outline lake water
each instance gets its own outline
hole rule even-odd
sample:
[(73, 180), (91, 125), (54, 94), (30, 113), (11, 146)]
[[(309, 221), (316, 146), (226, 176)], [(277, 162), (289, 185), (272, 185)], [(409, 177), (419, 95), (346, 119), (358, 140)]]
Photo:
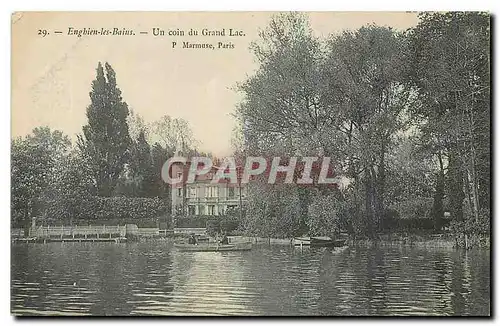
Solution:
[(17, 315), (285, 315), (490, 315), (490, 251), (472, 251), (406, 248), (349, 248), (339, 254), (325, 248), (304, 249), (275, 245), (259, 245), (247, 252), (178, 252), (170, 240), (131, 244), (89, 243), (12, 244), (11, 269), (11, 312)]

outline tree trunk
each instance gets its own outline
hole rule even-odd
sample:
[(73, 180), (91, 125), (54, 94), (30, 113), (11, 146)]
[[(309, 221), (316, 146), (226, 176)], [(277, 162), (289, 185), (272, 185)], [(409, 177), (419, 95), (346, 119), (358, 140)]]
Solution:
[(437, 153), (440, 169), (437, 175), (436, 184), (436, 189), (434, 195), (432, 213), (434, 221), (434, 225), (435, 231), (439, 231), (442, 226), (442, 219), (444, 215), (444, 210), (443, 203), (445, 187), (445, 178), (443, 161), (441, 152)]
[(373, 177), (372, 172), (370, 167), (365, 170), (366, 179), (365, 180), (365, 208), (366, 228), (367, 234), (371, 239), (374, 238), (374, 220), (375, 216), (374, 211), (374, 192), (375, 190), (373, 184)]
[(449, 156), (448, 177), (450, 205), (450, 212), (453, 218), (458, 221), (463, 221), (463, 208), (462, 208), (465, 197), (463, 190), (463, 181), (460, 160), (457, 153), (452, 149)]
[(307, 224), (308, 214), (308, 210), (310, 202), (310, 190), (305, 187), (304, 187), (297, 189), (300, 208), (300, 212), (298, 230), (298, 234), (304, 234), (308, 232), (309, 232), (309, 228)]
[(473, 161), (471, 165), (471, 171), (468, 171), (469, 184), (471, 185), (472, 201), (472, 203), (473, 215), (477, 224), (479, 220), (479, 208), (480, 210), (479, 204), (478, 193), (477, 178), (475, 169), (475, 165), (474, 152), (471, 159)]
[(385, 219), (385, 184), (386, 177), (385, 172), (385, 154), (386, 142), (383, 140), (381, 148), (380, 159), (380, 163), (378, 167), (378, 174), (376, 180), (375, 215), (376, 215), (377, 229), (378, 231), (382, 231), (385, 227), (384, 219)]

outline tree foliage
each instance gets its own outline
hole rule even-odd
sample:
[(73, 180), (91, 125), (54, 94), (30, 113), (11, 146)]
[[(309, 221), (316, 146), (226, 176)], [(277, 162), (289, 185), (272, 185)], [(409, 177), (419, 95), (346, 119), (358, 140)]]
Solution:
[[(83, 135), (79, 135), (74, 148), (69, 137), (56, 130), (52, 131), (47, 127), (38, 127), (28, 136), (12, 140), (11, 172), (12, 178), (12, 225), (18, 227), (28, 227), (35, 217), (41, 223), (71, 224), (97, 220), (128, 221), (138, 218), (142, 220), (160, 215), (167, 215), (170, 211), (170, 188), (161, 178), (161, 169), (166, 160), (174, 155), (176, 149), (185, 150), (192, 154), (196, 144), (187, 121), (165, 116), (157, 123), (147, 123), (138, 112), (129, 115), (128, 107), (121, 97), (121, 92), (117, 86), (115, 72), (107, 62), (104, 67), (98, 63), (96, 79), (92, 82), (91, 103), (87, 109), (88, 124), (83, 127)], [(151, 139), (156, 138), (163, 139), (163, 144), (156, 142), (151, 146)]]
[(70, 143), (69, 138), (61, 132), (56, 130), (54, 131), (47, 127), (38, 127), (33, 130), (32, 134), (22, 138), (14, 139), (11, 144), (11, 208), (12, 210), (11, 221), (13, 225), (26, 226), (31, 222), (31, 218), (40, 214), (44, 207), (43, 194), (54, 181), (58, 167), (58, 161), (64, 160)]
[[(329, 232), (339, 225), (340, 217), (348, 219), (341, 223), (343, 228), (370, 236), (386, 231), (395, 214), (403, 218), (434, 217), (436, 231), (441, 228), (445, 210), (451, 211), (452, 218), (462, 220), (465, 202), (467, 215), (479, 217), (489, 205), (489, 88), (489, 15), (480, 13), (425, 13), (420, 15), (418, 26), (401, 33), (388, 27), (368, 25), (355, 30), (349, 30), (321, 39), (314, 35), (305, 15), (293, 13), (282, 13), (274, 16), (251, 47), (259, 64), (258, 70), (238, 86), (244, 97), (237, 111), (245, 152), (254, 155), (275, 156), (329, 156), (334, 158), (335, 172), (349, 178), (350, 186), (339, 196), (326, 189), (309, 189), (298, 196), (299, 208), (295, 217), (282, 217), (281, 213), (272, 207), (277, 205), (276, 190), (259, 181), (248, 206), (249, 228), (261, 227), (267, 231), (285, 229), (291, 218), (306, 221), (309, 231), (300, 228), (295, 231), (315, 233), (322, 229)], [(298, 189), (287, 189), (286, 196), (292, 196)]]
[(94, 178), (97, 190), (100, 196), (111, 196), (128, 159), (131, 141), (128, 128), (127, 119), (129, 112), (127, 103), (123, 101), (120, 90), (117, 85), (116, 74), (112, 67), (107, 63), (105, 63), (106, 73), (100, 62), (98, 63), (96, 79), (92, 83), (92, 90), (90, 93), (91, 104), (87, 107), (87, 112), (88, 124), (83, 127), (83, 136), (80, 136), (78, 145), (88, 161), (92, 163)]
[[(408, 33), (411, 46), (411, 65), (410, 80), (418, 87), (419, 95), (424, 105), (414, 110), (415, 115), (421, 119), (422, 138), (427, 146), (429, 153), (438, 156), (442, 166), (440, 170), (442, 178), (446, 180), (446, 188), (451, 212), (456, 219), (473, 218), (478, 224), (482, 210), (489, 211), (490, 201), (490, 55), (490, 16), (485, 13), (471, 13), (452, 12), (448, 13), (424, 13), (419, 15), (420, 23)], [(436, 188), (444, 188), (438, 184)]]

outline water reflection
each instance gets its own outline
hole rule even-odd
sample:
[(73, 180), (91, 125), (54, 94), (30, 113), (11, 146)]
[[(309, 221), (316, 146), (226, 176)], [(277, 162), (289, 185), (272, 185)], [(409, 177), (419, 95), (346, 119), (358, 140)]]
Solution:
[(132, 244), (84, 243), (21, 244), (12, 246), (12, 289), (11, 302), (12, 312), (17, 315), (61, 315), (135, 315), (327, 315), (488, 315), (490, 311), (489, 251), (454, 251), (407, 248), (351, 248), (341, 253), (335, 253), (328, 249), (297, 249), (286, 246), (260, 246), (249, 252), (177, 252), (170, 242)]

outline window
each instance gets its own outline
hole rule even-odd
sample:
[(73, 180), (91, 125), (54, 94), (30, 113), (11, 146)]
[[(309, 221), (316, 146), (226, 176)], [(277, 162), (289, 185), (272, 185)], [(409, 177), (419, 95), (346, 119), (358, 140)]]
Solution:
[(182, 195), (182, 188), (177, 188), (177, 194), (180, 198)]
[(234, 197), (235, 195), (235, 191), (234, 187), (229, 187), (228, 190), (228, 197)]
[(189, 187), (189, 191), (188, 196), (191, 198), (196, 198), (197, 194), (196, 196), (196, 188), (194, 187), (190, 188)]
[(206, 197), (216, 197), (218, 196), (217, 193), (218, 188), (213, 186), (208, 186), (210, 187), (207, 187)]
[(194, 205), (190, 205), (188, 206), (189, 210), (189, 215), (195, 215), (195, 207)]
[(208, 215), (214, 215), (215, 213), (215, 205), (208, 205)]

